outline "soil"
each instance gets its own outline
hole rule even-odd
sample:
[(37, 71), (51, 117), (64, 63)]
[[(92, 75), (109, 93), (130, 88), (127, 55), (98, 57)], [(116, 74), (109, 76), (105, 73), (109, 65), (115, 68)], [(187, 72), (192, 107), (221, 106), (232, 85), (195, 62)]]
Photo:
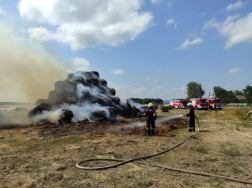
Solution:
[[(52, 123), (41, 123), (36, 125), (21, 127), (19, 125), (1, 126), (2, 134), (4, 131), (5, 136), (10, 135), (17, 137), (20, 137), (20, 135), (31, 136), (47, 137), (50, 136), (58, 137), (59, 136), (78, 135), (93, 134), (102, 134), (109, 133), (118, 134), (141, 135), (146, 135), (145, 127), (145, 117), (139, 118), (131, 118), (129, 119), (125, 118), (121, 118), (117, 121), (113, 121), (103, 120), (104, 121), (91, 122), (87, 120), (79, 121), (78, 122), (61, 125)], [(175, 119), (163, 122), (157, 126), (155, 133), (158, 134), (166, 133), (176, 129), (186, 128), (188, 125), (188, 120), (179, 118), (180, 119)], [(140, 124), (140, 126), (136, 127), (136, 123)]]

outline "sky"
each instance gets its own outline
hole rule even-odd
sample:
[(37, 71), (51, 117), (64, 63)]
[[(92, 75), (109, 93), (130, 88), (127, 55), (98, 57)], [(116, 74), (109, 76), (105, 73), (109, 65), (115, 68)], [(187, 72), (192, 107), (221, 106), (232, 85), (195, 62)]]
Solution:
[(65, 0), (0, 0), (0, 74), (2, 78), (0, 82), (1, 91), (0, 96), (0, 101), (33, 102), (40, 98), (47, 98), (49, 91), (54, 89), (53, 85), (56, 81), (65, 79), (68, 73), (78, 71), (98, 71), (101, 78), (107, 80), (109, 87), (115, 88), (118, 96), (124, 98), (160, 98), (164, 100), (187, 97), (186, 90), (187, 83), (192, 81), (202, 84), (206, 96), (213, 91), (213, 86), (219, 86), (227, 90), (242, 90), (248, 85), (252, 85), (252, 0), (213, 0), (209, 1), (195, 0), (188, 1), (168, 0), (76, 0), (69, 1)]

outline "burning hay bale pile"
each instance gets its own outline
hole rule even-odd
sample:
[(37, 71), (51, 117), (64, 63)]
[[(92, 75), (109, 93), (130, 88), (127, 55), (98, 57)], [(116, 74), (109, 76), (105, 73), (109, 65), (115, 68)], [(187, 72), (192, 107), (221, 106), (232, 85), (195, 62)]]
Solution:
[(74, 115), (73, 120), (76, 121), (80, 121), (86, 119), (91, 121), (104, 120), (116, 120), (117, 115), (129, 118), (132, 117), (136, 117), (140, 110), (134, 105), (132, 101), (126, 100), (122, 100), (116, 96), (116, 92), (114, 88), (109, 88), (106, 80), (100, 78), (99, 73), (95, 71), (87, 72), (77, 71), (79, 72), (68, 74), (66, 81), (59, 81), (54, 84), (55, 89), (49, 93), (48, 99), (40, 99), (35, 102), (36, 107), (30, 111), (28, 117), (34, 121), (32, 122), (46, 121), (55, 122), (58, 117), (63, 117), (66, 110), (72, 111), (73, 115)]

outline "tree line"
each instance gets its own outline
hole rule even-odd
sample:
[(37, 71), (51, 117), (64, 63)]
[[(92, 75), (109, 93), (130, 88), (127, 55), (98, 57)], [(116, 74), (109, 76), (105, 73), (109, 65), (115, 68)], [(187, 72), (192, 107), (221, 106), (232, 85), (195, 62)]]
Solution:
[(131, 98), (134, 102), (142, 104), (147, 104), (153, 102), (158, 104), (162, 104), (163, 102), (163, 100), (159, 98), (155, 99), (156, 98), (146, 98), (142, 99), (138, 98)]
[[(236, 90), (232, 91), (233, 90), (227, 90), (219, 86), (214, 86), (213, 89), (215, 95), (213, 95), (217, 98), (221, 98), (222, 102), (225, 103), (245, 103), (252, 104), (252, 86), (248, 85), (244, 89), (240, 90)], [(187, 96), (187, 100), (189, 100), (192, 98), (202, 98), (205, 93), (205, 90), (203, 89), (201, 84), (194, 82), (189, 82), (187, 85), (187, 90), (186, 92)], [(159, 98), (155, 99), (156, 98), (146, 98), (142, 99), (140, 98), (131, 98), (133, 101), (142, 104), (147, 104), (151, 102), (162, 104), (163, 102), (163, 100)], [(247, 99), (239, 100), (236, 97), (236, 95), (241, 95), (245, 97)]]
[[(217, 98), (221, 98), (221, 100), (225, 103), (230, 103), (232, 102), (239, 103), (239, 102), (251, 104), (252, 102), (252, 86), (248, 85), (242, 90), (233, 90), (235, 91), (229, 90), (229, 91), (219, 86), (214, 86), (213, 89), (215, 95), (213, 95)], [(189, 100), (192, 98), (203, 98), (201, 97), (205, 94), (205, 90), (202, 89), (202, 85), (198, 83), (194, 82), (189, 82), (187, 85), (187, 99)], [(236, 97), (236, 95), (241, 95), (245, 97), (247, 99), (239, 100)]]

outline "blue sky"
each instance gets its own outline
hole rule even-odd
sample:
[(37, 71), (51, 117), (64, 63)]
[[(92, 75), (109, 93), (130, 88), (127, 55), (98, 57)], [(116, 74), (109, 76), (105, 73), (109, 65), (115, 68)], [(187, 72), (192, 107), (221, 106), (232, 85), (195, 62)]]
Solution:
[[(252, 85), (252, 4), (251, 0), (226, 0), (222, 1), (216, 0), (207, 1), (197, 0), (188, 1), (168, 0), (95, 0), (91, 1), (85, 0), (68, 1), (64, 0), (0, 0), (0, 21), (1, 27), (12, 31), (11, 37), (22, 40), (24, 47), (30, 46), (30, 53), (39, 57), (48, 55), (50, 61), (34, 66), (32, 62), (26, 63), (20, 60), (18, 64), (30, 70), (24, 73), (29, 76), (29, 71), (36, 72), (36, 77), (42, 77), (38, 80), (31, 78), (24, 83), (22, 79), (14, 80), (13, 76), (5, 75), (9, 85), (0, 82), (4, 88), (0, 96), (1, 101), (32, 101), (38, 98), (44, 98), (53, 87), (54, 82), (65, 77), (67, 73), (77, 70), (94, 70), (100, 72), (100, 77), (107, 80), (110, 87), (114, 87), (120, 97), (126, 98), (130, 97), (171, 99), (186, 97), (186, 84), (191, 81), (201, 83), (206, 95), (213, 92), (213, 86), (219, 86), (228, 90), (243, 89), (247, 85)], [(50, 67), (50, 63), (61, 67), (62, 73), (55, 74), (52, 79), (48, 79), (45, 71), (39, 71), (37, 67)], [(44, 92), (32, 92), (32, 98), (27, 97), (30, 86), (25, 90), (19, 87), (34, 81), (33, 85), (41, 85), (36, 90), (42, 89)], [(2, 70), (7, 66), (16, 65), (17, 61), (10, 61), (0, 54)], [(13, 75), (18, 75), (20, 70), (14, 68)], [(11, 56), (15, 56), (15, 50), (12, 49)], [(19, 86), (12, 87), (13, 82)], [(15, 93), (21, 93), (19, 98)], [(42, 84), (34, 82), (46, 82)]]

